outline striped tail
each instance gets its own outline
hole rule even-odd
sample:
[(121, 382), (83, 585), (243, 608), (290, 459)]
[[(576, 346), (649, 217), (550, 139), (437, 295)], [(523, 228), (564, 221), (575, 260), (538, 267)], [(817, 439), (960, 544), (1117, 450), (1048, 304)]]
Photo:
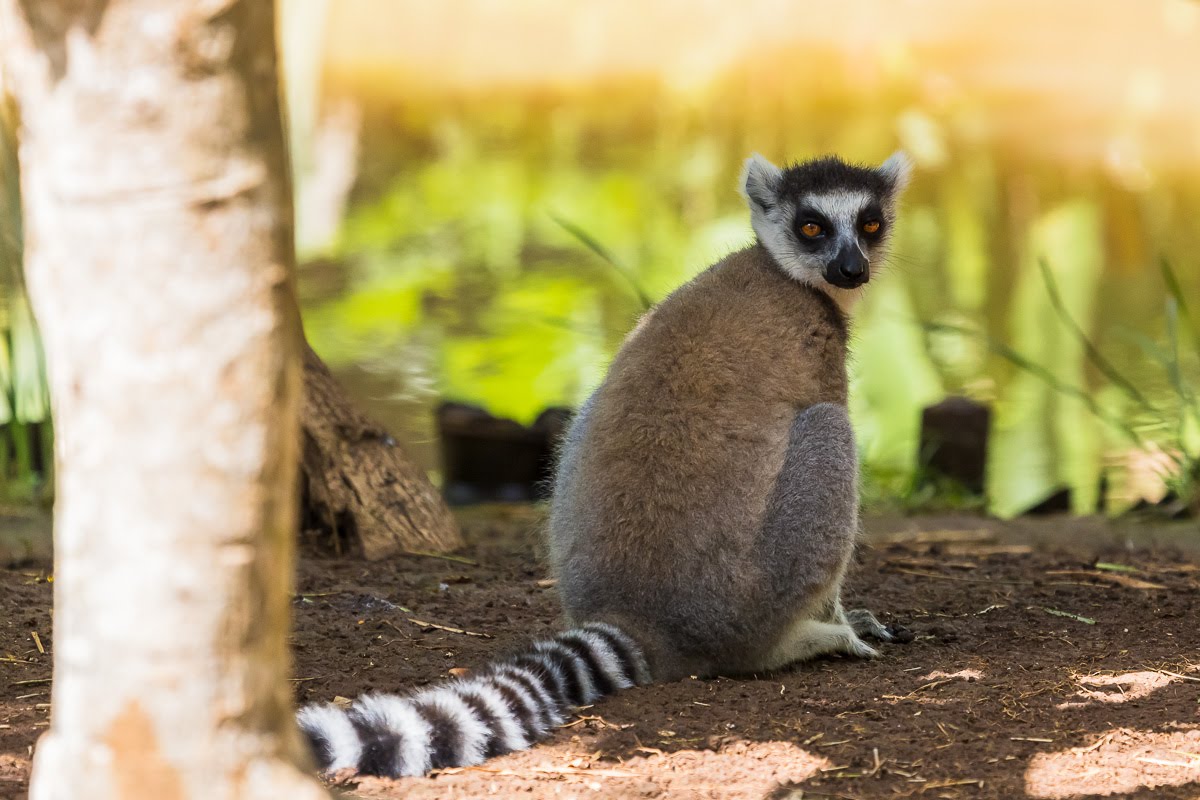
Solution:
[(322, 772), (353, 768), (363, 774), (390, 777), (426, 775), (431, 769), (476, 765), (493, 756), (523, 749), (548, 736), (565, 721), (570, 707), (584, 705), (625, 688), (651, 682), (646, 658), (634, 640), (612, 624), (591, 622), (535, 644), (525, 652), (475, 674), (405, 697), (387, 694), (364, 695), (345, 710), (331, 704), (306, 706), (298, 714), (298, 723), (309, 740)]

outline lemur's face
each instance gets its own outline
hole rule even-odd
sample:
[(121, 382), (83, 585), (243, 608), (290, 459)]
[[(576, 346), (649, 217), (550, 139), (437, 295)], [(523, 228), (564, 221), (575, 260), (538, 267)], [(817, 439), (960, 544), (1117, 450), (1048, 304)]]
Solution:
[(796, 244), (795, 252), (803, 263), (802, 267), (811, 272), (818, 272), (824, 280), (836, 287), (848, 289), (860, 286), (870, 279), (871, 263), (885, 237), (888, 224), (879, 201), (865, 192), (838, 191), (833, 193), (803, 194), (797, 199), (793, 214), (792, 230)]
[(896, 199), (906, 183), (910, 169), (907, 158), (899, 152), (878, 168), (852, 166), (835, 158), (823, 158), (780, 169), (756, 154), (746, 161), (741, 187), (751, 209), (752, 225), (760, 241), (783, 270), (798, 281), (827, 290), (854, 290), (867, 283), (881, 262), (893, 222)]

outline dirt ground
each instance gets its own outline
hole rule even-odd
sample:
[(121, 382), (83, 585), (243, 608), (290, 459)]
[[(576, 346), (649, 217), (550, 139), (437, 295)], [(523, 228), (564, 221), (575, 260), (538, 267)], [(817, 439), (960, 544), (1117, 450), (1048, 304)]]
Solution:
[[(875, 609), (883, 621), (902, 623), (916, 636), (909, 644), (884, 646), (882, 658), (869, 662), (830, 658), (757, 679), (692, 680), (632, 690), (583, 710), (549, 742), (474, 768), (400, 781), (343, 777), (334, 784), (347, 795), (375, 798), (893, 798), (1200, 797), (1200, 633), (1195, 625), (1200, 586), (1200, 533), (1187, 528), (1116, 528), (1100, 521), (1061, 519), (1007, 524), (970, 517), (869, 519), (870, 538), (848, 580), (847, 606)], [(296, 696), (302, 702), (424, 686), (456, 669), (476, 667), (556, 628), (557, 602), (537, 552), (537, 510), (514, 507), (473, 511), (463, 517), (470, 544), (457, 561), (415, 556), (378, 564), (308, 560), (302, 564), (296, 602)], [(44, 573), (28, 568), (0, 571), (0, 798), (25, 797), (30, 751), (48, 719), (51, 587)], [(1097, 559), (1137, 570), (1096, 569)]]

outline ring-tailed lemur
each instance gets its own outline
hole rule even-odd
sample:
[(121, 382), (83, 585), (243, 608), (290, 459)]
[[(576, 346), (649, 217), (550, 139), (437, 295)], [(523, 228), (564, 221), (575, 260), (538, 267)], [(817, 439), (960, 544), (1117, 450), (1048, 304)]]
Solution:
[(348, 768), (385, 776), (421, 775), (434, 768), (476, 764), (493, 755), (527, 747), (564, 722), (569, 709), (630, 686), (685, 677), (767, 671), (828, 652), (870, 657), (877, 652), (860, 637), (892, 638), (868, 610), (843, 611), (839, 590), (857, 535), (857, 456), (846, 411), (847, 312), (881, 258), (893, 224), (896, 199), (909, 178), (909, 161), (899, 153), (875, 169), (824, 158), (780, 169), (756, 154), (746, 162), (741, 182), (758, 242), (707, 269), (648, 313), (624, 342), (605, 379), (573, 421), (562, 448), (550, 510), (549, 555), (571, 629), (477, 673), (407, 697), (383, 694), (365, 695), (345, 710), (331, 705), (305, 707), (297, 717), (324, 771)]

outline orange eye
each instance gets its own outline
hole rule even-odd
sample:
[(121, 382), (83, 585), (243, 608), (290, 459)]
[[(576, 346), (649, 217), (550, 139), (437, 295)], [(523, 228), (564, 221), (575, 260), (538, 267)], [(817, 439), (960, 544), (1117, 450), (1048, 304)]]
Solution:
[(820, 225), (810, 222), (805, 224), (800, 228), (801, 234), (807, 238), (815, 238), (823, 233)]
[(874, 234), (878, 232), (881, 226), (879, 221), (872, 220), (865, 223), (862, 227), (863, 231), (868, 234)]

